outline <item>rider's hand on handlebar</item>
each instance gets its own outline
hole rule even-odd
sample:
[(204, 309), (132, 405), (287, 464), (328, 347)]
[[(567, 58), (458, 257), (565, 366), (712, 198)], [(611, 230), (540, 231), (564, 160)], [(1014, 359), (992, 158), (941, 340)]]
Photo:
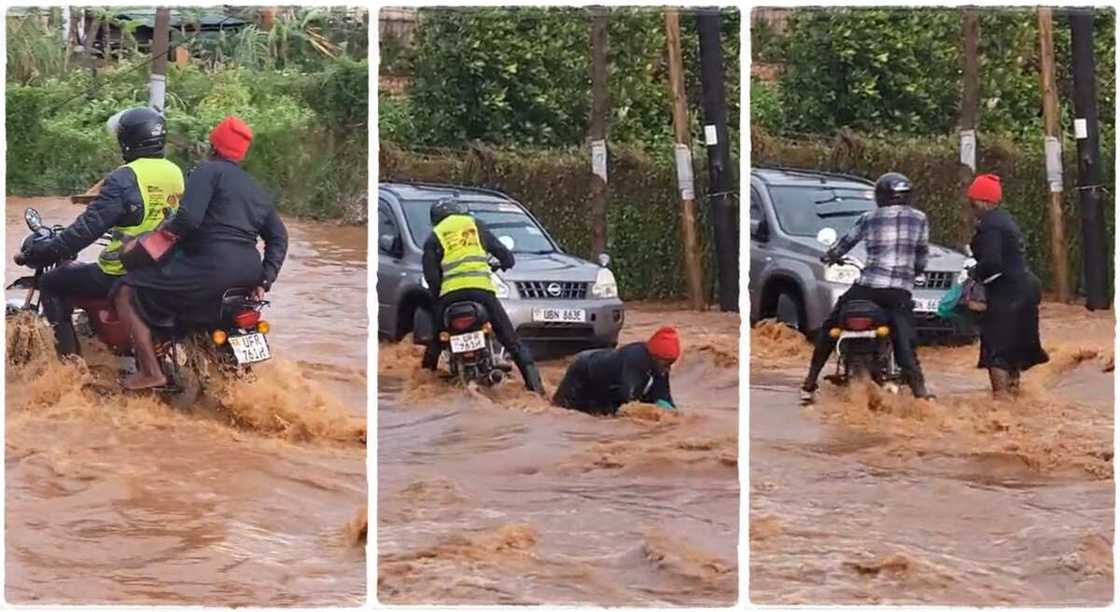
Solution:
[(254, 290), (252, 294), (253, 299), (257, 301), (264, 301), (266, 295), (266, 291), (263, 287), (258, 286)]

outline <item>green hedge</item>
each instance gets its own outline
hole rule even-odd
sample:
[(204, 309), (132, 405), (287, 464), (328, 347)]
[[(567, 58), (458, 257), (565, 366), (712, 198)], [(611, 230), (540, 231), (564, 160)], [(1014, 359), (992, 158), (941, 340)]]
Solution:
[[(195, 66), (169, 67), (167, 112), (169, 125), (168, 156), (187, 171), (206, 155), (209, 130), (227, 114), (239, 114), (254, 130), (254, 142), (245, 163), (246, 169), (279, 196), (280, 209), (287, 214), (362, 222), (366, 217), (365, 194), (368, 183), (368, 62), (340, 59), (314, 74), (291, 71), (264, 72), (239, 68), (205, 71)], [(65, 195), (82, 192), (122, 162), (115, 141), (105, 132), (105, 120), (121, 109), (146, 104), (146, 72), (125, 63), (94, 78), (84, 71), (32, 86), (7, 83), (7, 191), (19, 195)]]
[[(408, 151), (382, 141), (379, 155), (381, 180), (419, 180), (479, 186), (500, 190), (526, 205), (567, 252), (593, 259), (590, 242), (591, 226), (589, 217), (590, 173), (588, 154), (582, 150), (499, 150), (476, 148), (465, 151), (431, 151), (427, 153)], [(609, 171), (608, 248), (624, 299), (676, 299), (688, 295), (680, 236), (680, 207), (673, 164), (670, 158), (653, 158), (636, 150), (612, 148)], [(706, 293), (713, 296), (715, 279), (707, 208), (701, 199), (697, 205)], [(698, 194), (707, 194), (703, 154), (695, 156)]]
[[(882, 172), (897, 171), (909, 176), (916, 188), (916, 204), (930, 216), (932, 241), (959, 248), (971, 236), (971, 230), (961, 222), (962, 197), (959, 188), (959, 145), (956, 137), (920, 139), (865, 140), (850, 132), (830, 141), (819, 139), (795, 140), (773, 137), (756, 130), (752, 137), (752, 164), (811, 168), (855, 174), (874, 180)], [(1018, 145), (981, 135), (977, 171), (998, 174), (1002, 179), (1005, 206), (1017, 219), (1026, 237), (1028, 259), (1045, 285), (1051, 288), (1052, 280), (1048, 253), (1049, 233), (1044, 157), (1041, 146)], [(1081, 225), (1078, 209), (1076, 142), (1067, 139), (1064, 146), (1064, 217), (1071, 278), (1076, 288), (1081, 286)], [(1110, 246), (1115, 239), (1113, 187), (1114, 183), (1115, 149), (1104, 146), (1101, 160), (1104, 213)], [(1111, 270), (1113, 247), (1109, 246), (1108, 255)]]

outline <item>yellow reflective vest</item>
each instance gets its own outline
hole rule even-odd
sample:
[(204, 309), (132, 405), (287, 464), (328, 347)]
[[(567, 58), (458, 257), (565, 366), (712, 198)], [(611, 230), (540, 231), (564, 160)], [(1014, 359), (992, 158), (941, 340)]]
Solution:
[(171, 161), (161, 158), (139, 158), (125, 165), (135, 173), (144, 208), (143, 217), (139, 224), (125, 227), (118, 226), (111, 229), (113, 238), (99, 256), (98, 265), (105, 274), (116, 276), (124, 275), (126, 271), (120, 259), (122, 243), (121, 236), (134, 237), (144, 232), (156, 229), (163, 220), (177, 209), (185, 188), (183, 174), (179, 167)]
[(443, 250), (443, 258), (441, 262), (442, 277), (440, 297), (452, 291), (467, 289), (479, 289), (496, 292), (492, 281), (488, 253), (482, 245), (481, 238), (477, 224), (471, 216), (458, 214), (448, 216), (432, 229)]

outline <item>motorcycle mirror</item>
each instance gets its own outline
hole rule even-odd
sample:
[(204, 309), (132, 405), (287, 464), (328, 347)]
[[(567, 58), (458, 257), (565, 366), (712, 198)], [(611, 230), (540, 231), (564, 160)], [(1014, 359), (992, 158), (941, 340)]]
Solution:
[(831, 247), (837, 241), (838, 237), (836, 230), (830, 227), (825, 227), (819, 231), (816, 238), (822, 244), (827, 247)]
[(32, 232), (37, 232), (42, 226), (42, 220), (38, 211), (33, 208), (27, 208), (25, 211), (25, 220), (27, 225)]
[(598, 257), (598, 262), (601, 267), (605, 268), (609, 267), (611, 261), (611, 257), (606, 253), (600, 253)]

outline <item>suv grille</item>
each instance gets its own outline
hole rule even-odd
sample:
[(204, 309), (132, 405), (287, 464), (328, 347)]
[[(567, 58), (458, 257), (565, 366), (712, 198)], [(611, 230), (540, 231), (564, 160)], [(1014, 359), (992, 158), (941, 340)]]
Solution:
[(937, 271), (933, 272), (925, 272), (926, 279), (925, 284), (921, 286), (928, 289), (933, 289), (938, 290), (943, 289), (947, 290), (953, 285), (955, 274), (951, 272)]
[(588, 291), (588, 283), (582, 282), (538, 281), (516, 282), (520, 296), (525, 299), (548, 299), (579, 300), (586, 299)]

